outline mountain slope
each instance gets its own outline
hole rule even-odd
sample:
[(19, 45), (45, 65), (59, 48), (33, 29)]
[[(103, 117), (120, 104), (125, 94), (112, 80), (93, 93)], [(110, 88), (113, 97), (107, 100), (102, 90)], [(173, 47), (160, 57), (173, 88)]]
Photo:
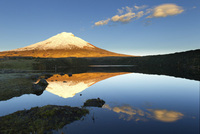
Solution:
[(36, 50), (42, 50), (59, 49), (70, 49), (87, 48), (96, 48), (92, 45), (91, 45), (87, 42), (77, 37), (75, 37), (72, 33), (68, 33), (64, 32), (59, 34), (58, 34), (44, 41), (39, 42), (35, 44), (25, 47), (17, 49), (11, 50), (14, 51), (19, 51)]
[(120, 56), (125, 57), (129, 55), (127, 55), (119, 54), (102, 49), (99, 48), (94, 46), (91, 44), (77, 37), (75, 37), (72, 33), (68, 33), (64, 32), (59, 34), (58, 34), (44, 41), (39, 42), (26, 47), (16, 49), (8, 51), (0, 52), (0, 57), (6, 57), (4, 56), (11, 57), (18, 56), (23, 57), (27, 57), (25, 56), (32, 57), (43, 57), (50, 58), (69, 57), (99, 57), (116, 56)]

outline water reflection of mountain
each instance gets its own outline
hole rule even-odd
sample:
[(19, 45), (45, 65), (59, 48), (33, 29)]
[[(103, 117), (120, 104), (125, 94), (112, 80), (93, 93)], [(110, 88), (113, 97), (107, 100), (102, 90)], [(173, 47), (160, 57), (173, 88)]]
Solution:
[[(191, 71), (186, 69), (176, 68), (171, 68), (166, 66), (164, 67), (159, 67), (155, 68), (154, 66), (131, 66), (124, 67), (126, 66), (118, 67), (77, 67), (73, 68), (59, 67), (59, 66), (54, 70), (44, 70), (41, 72), (36, 74), (32, 73), (15, 73), (17, 72), (11, 73), (0, 73), (0, 88), (1, 86), (0, 95), (0, 100), (6, 100), (26, 94), (32, 94), (34, 93), (31, 88), (34, 81), (31, 77), (37, 75), (35, 78), (39, 78), (43, 77), (46, 78), (49, 84), (46, 90), (52, 93), (65, 98), (72, 97), (76, 94), (84, 90), (94, 84), (98, 82), (114, 76), (120, 75), (133, 72), (136, 73), (153, 74), (173, 76), (183, 78), (200, 81), (199, 72), (197, 71)], [(70, 78), (68, 74), (73, 74)], [(49, 72), (44, 74), (44, 71)]]
[[(0, 74), (0, 88), (1, 86), (0, 95), (0, 101), (4, 100), (8, 100), (14, 97), (18, 97), (24, 94), (35, 94), (32, 88), (33, 84), (35, 83), (36, 79), (40, 80), (40, 78), (45, 78), (48, 82), (49, 84), (46, 90), (57, 95), (65, 98), (72, 97), (77, 93), (78, 93), (84, 90), (90, 86), (96, 83), (105, 79), (119, 75), (125, 74), (129, 72), (128, 70), (120, 69), (120, 68), (109, 70), (111, 69), (102, 70), (102, 69), (97, 72), (95, 70), (86, 68), (59, 68), (58, 66), (58, 70), (50, 71), (46, 70), (46, 72), (34, 73), (8, 73)], [(70, 78), (68, 74), (73, 74)], [(90, 73), (86, 73), (88, 69)]]
[(72, 97), (77, 93), (81, 92), (92, 85), (98, 82), (106, 79), (112, 77), (119, 75), (126, 74), (126, 72), (107, 73), (101, 72), (95, 72), (91, 73), (88, 73), (72, 74), (72, 76), (70, 76), (66, 74), (65, 75), (55, 74), (51, 77), (47, 79), (47, 81), (49, 84), (46, 89), (48, 91), (61, 97), (66, 98)]

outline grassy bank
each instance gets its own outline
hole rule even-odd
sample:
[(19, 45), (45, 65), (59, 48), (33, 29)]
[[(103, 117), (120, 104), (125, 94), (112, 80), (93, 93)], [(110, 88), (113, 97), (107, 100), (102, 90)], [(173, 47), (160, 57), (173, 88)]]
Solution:
[(33, 64), (37, 64), (38, 62), (34, 59), (4, 59), (0, 61), (0, 69), (11, 69), (26, 70), (33, 70)]
[(0, 69), (7, 69), (24, 70), (51, 70), (56, 68), (54, 67), (60, 67), (58, 66), (67, 67), (75, 67), (88, 66), (88, 64), (87, 59), (83, 58), (76, 58), (72, 57), (66, 58), (40, 58), (22, 57), (8, 57), (6, 58), (0, 59)]

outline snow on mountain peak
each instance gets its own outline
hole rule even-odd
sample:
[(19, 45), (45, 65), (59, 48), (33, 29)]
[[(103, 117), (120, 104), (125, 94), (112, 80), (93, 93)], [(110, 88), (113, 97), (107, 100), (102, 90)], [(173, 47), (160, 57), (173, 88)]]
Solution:
[(63, 33), (60, 33), (44, 41), (39, 42), (35, 44), (33, 44), (29, 46), (13, 50), (11, 51), (18, 51), (35, 50), (40, 50), (57, 49), (65, 49), (82, 48), (86, 47), (89, 48), (94, 48), (94, 46), (83, 40), (82, 39), (75, 36), (73, 35), (75, 34), (65, 32), (61, 32)]
[(66, 37), (71, 36), (75, 37), (73, 33), (61, 32), (63, 33), (60, 33), (54, 36), (61, 36), (65, 38)]

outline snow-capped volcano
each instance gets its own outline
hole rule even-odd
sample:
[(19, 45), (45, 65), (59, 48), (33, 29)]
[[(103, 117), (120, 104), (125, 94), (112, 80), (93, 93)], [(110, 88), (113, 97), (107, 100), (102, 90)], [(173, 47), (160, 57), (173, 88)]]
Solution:
[(127, 57), (128, 55), (119, 54), (112, 52), (96, 47), (80, 38), (75, 36), (71, 33), (62, 32), (62, 33), (56, 35), (46, 40), (21, 48), (15, 49), (8, 51), (0, 52), (0, 57), (38, 57), (51, 58), (70, 57), (99, 57), (118, 56)]
[(94, 48), (94, 46), (85, 41), (80, 38), (74, 36), (72, 33), (63, 32), (61, 33), (56, 35), (44, 41), (39, 42), (35, 44), (25, 47), (13, 50), (11, 51), (19, 51), (36, 50), (42, 50), (59, 49), (66, 49), (83, 48)]

